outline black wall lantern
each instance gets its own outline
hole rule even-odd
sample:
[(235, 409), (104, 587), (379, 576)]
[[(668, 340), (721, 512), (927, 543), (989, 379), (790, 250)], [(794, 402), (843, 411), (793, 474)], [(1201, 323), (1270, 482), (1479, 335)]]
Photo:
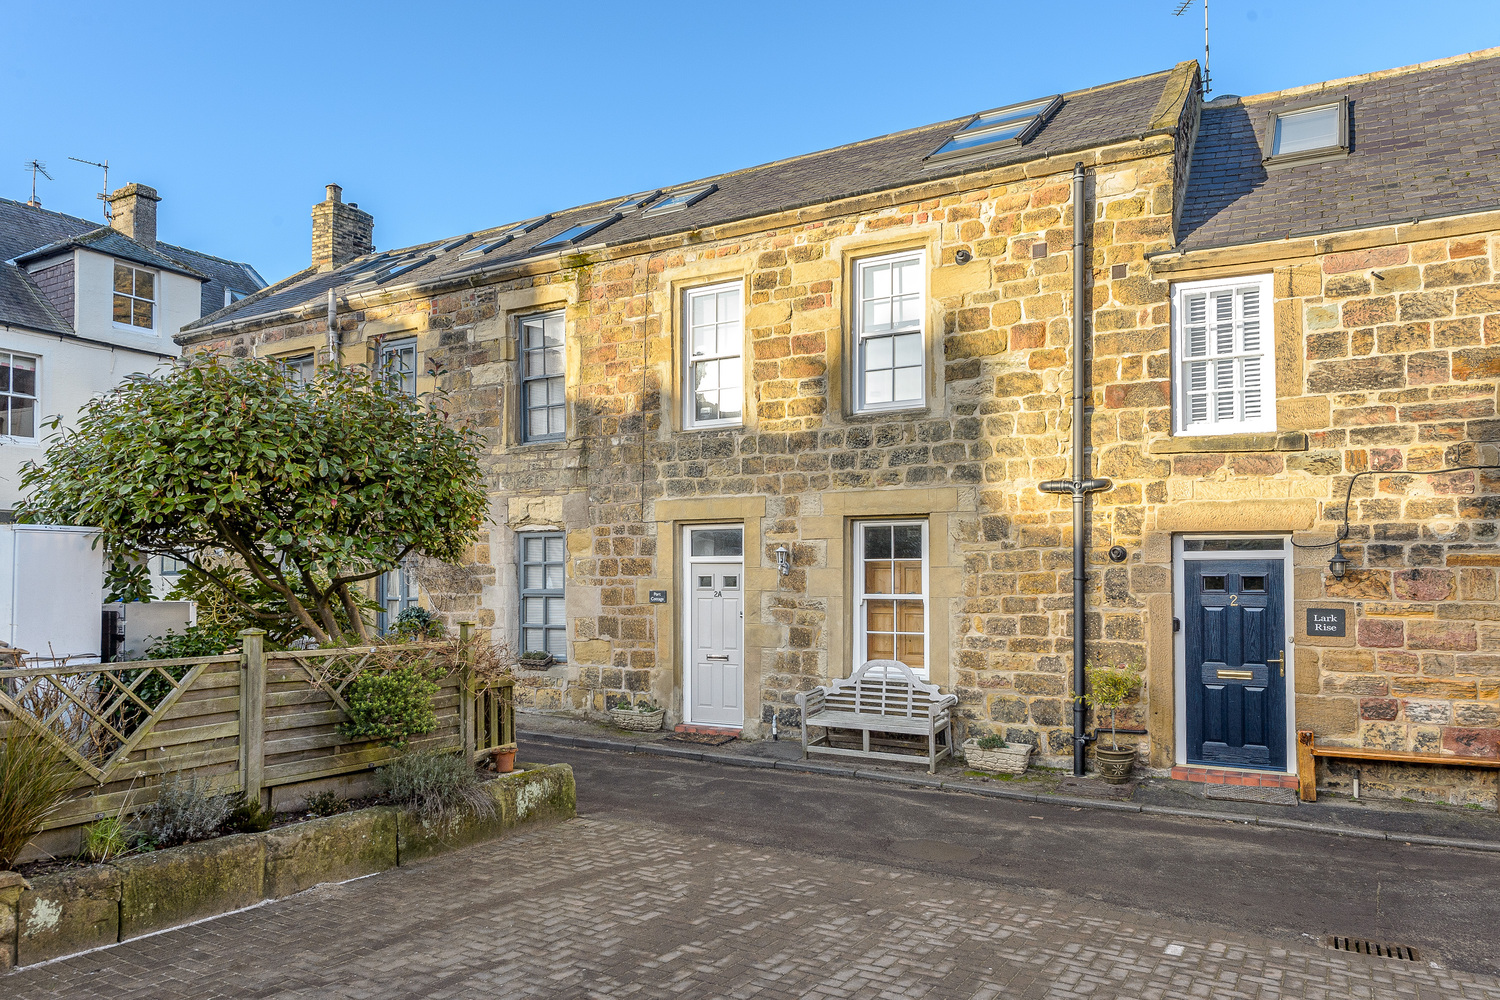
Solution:
[(1345, 576), (1349, 565), (1349, 560), (1342, 551), (1341, 542), (1335, 541), (1336, 548), (1335, 553), (1329, 561), (1328, 566), (1330, 574), (1336, 579), (1342, 580)]

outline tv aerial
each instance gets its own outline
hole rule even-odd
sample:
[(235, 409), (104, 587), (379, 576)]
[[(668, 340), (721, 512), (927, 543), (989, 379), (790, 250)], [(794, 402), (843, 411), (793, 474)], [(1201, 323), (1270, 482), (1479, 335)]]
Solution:
[(40, 207), (40, 203), (37, 197), (36, 183), (38, 174), (49, 180), (53, 179), (47, 171), (45, 162), (33, 159), (23, 164), (23, 168), (32, 171), (32, 186), (31, 197), (28, 204), (34, 207)]
[[(1206, 97), (1211, 90), (1211, 78), (1209, 70), (1209, 0), (1202, 0), (1204, 16), (1204, 94)], [(1191, 7), (1195, 0), (1181, 0), (1173, 13), (1174, 16), (1181, 16)]]
[(103, 213), (106, 221), (110, 221), (112, 217), (111, 207), (108, 198), (109, 193), (108, 184), (108, 175), (109, 163), (107, 159), (101, 163), (70, 156), (69, 159), (76, 162), (101, 168), (103, 172), (103, 190), (95, 196), (103, 203)]

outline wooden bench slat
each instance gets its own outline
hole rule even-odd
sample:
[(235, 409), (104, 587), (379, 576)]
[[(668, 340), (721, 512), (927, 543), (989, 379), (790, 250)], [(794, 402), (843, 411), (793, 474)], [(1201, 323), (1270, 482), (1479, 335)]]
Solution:
[(1309, 731), (1298, 731), (1298, 776), (1299, 798), (1303, 801), (1316, 801), (1316, 789), (1315, 758), (1322, 757), (1332, 759), (1366, 760), (1390, 763), (1445, 766), (1461, 766), (1500, 769), (1500, 759), (1488, 758), (1473, 758), (1450, 755), (1395, 751), (1376, 748), (1316, 745), (1315, 734)]

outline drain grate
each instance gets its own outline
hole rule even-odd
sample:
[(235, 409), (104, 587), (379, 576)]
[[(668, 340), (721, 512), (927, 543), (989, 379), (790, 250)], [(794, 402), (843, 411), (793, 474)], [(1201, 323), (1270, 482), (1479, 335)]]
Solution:
[(1331, 936), (1326, 939), (1327, 945), (1335, 950), (1393, 959), (1416, 962), (1420, 960), (1417, 949), (1410, 946), (1385, 943), (1378, 943), (1349, 937)]

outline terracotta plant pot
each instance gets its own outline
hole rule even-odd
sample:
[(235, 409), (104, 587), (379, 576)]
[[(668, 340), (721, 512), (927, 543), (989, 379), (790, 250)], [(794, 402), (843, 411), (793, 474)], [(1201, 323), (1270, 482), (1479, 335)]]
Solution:
[(1129, 747), (1114, 749), (1096, 744), (1095, 753), (1096, 765), (1099, 776), (1107, 783), (1116, 784), (1124, 784), (1129, 781), (1135, 760), (1135, 748)]
[(517, 751), (515, 747), (514, 748), (498, 749), (493, 754), (497, 773), (509, 773), (513, 771)]

